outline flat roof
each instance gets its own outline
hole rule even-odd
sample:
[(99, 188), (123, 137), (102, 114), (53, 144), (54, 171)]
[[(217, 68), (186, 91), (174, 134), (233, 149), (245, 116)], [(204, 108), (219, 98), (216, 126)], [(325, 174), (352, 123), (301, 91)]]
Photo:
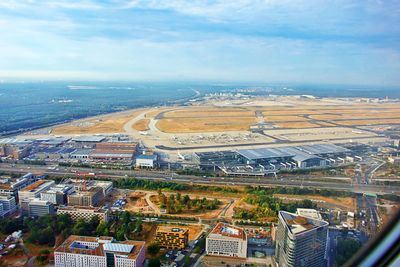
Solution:
[(324, 144), (316, 144), (308, 145), (296, 146), (296, 148), (307, 153), (316, 155), (317, 154), (330, 154), (341, 153), (350, 152), (350, 150), (346, 148), (332, 144), (328, 143)]
[(154, 155), (148, 155), (142, 154), (140, 155), (139, 155), (135, 158), (140, 159), (146, 159), (153, 160), (157, 160), (157, 155), (153, 154)]
[(90, 156), (95, 157), (122, 157), (120, 158), (129, 157), (133, 157), (133, 155), (134, 151), (120, 150), (111, 150), (95, 149), (90, 155)]
[[(81, 236), (71, 235), (59, 246), (55, 250), (55, 252), (64, 253), (81, 254), (105, 257), (105, 252), (108, 251), (121, 255), (121, 254), (126, 256), (130, 259), (136, 259), (138, 255), (145, 245), (145, 241), (138, 241), (128, 240), (121, 242), (113, 242), (113, 239), (109, 237), (100, 237), (100, 238), (88, 236)], [(92, 243), (88, 246), (87, 243)]]
[(34, 191), (35, 190), (48, 184), (54, 183), (54, 181), (50, 180), (39, 180), (28, 186), (20, 190), (22, 192)]
[(157, 232), (170, 232), (175, 233), (179, 232), (183, 233), (188, 232), (188, 230), (187, 228), (183, 228), (175, 226), (169, 226), (163, 225), (159, 225), (157, 228)]
[(259, 148), (257, 149), (249, 149), (237, 150), (237, 154), (238, 153), (244, 157), (251, 160), (262, 159), (275, 158), (288, 157), (292, 157), (296, 155), (294, 154), (289, 152), (284, 148)]
[(71, 211), (88, 212), (92, 212), (104, 213), (108, 211), (106, 210), (101, 207), (97, 207), (81, 206), (62, 206), (58, 207), (58, 210), (67, 211)]
[(283, 218), (286, 225), (291, 232), (295, 235), (300, 234), (309, 230), (310, 230), (325, 226), (328, 226), (328, 222), (321, 220), (310, 218), (311, 217), (302, 216), (284, 211), (279, 211), (279, 216)]
[(296, 214), (300, 216), (309, 217), (315, 219), (322, 220), (322, 218), (321, 213), (314, 209), (298, 208), (297, 209)]
[(106, 138), (103, 136), (76, 136), (78, 137), (74, 137), (70, 140), (77, 142), (100, 142), (104, 140)]
[(76, 149), (75, 151), (71, 152), (72, 155), (79, 154), (83, 155), (82, 154), (88, 155), (94, 150), (92, 149)]
[(229, 237), (246, 240), (246, 235), (243, 229), (238, 227), (233, 226), (225, 223), (219, 222), (216, 226), (211, 232), (211, 234), (215, 234)]

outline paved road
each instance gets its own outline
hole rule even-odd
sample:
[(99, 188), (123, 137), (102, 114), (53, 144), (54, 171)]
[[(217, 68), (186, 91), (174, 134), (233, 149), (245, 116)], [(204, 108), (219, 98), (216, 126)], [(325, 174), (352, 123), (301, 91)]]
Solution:
[[(228, 185), (276, 186), (283, 186), (306, 187), (324, 189), (340, 190), (357, 192), (362, 193), (367, 192), (379, 194), (396, 194), (400, 193), (400, 186), (390, 186), (366, 184), (359, 185), (355, 189), (351, 184), (334, 182), (325, 182), (307, 181), (307, 177), (296, 177), (300, 179), (286, 178), (288, 179), (275, 179), (272, 177), (253, 177), (249, 178), (237, 177), (211, 177), (207, 178), (189, 175), (180, 175), (174, 174), (173, 179), (174, 182), (205, 184)], [(17, 164), (0, 163), (0, 171), (23, 173), (30, 172), (40, 174), (46, 174), (52, 176), (57, 176), (74, 177), (75, 173), (71, 172), (72, 170), (82, 172), (94, 172), (97, 178), (112, 178), (117, 179), (125, 177), (134, 177), (138, 179), (154, 180), (165, 181), (167, 177), (173, 176), (170, 172), (156, 171), (149, 171), (141, 170), (137, 171), (129, 170), (113, 170), (105, 169), (83, 168), (74, 168), (58, 167), (52, 171), (47, 168), (50, 166)], [(328, 177), (320, 177), (323, 178), (330, 178)]]

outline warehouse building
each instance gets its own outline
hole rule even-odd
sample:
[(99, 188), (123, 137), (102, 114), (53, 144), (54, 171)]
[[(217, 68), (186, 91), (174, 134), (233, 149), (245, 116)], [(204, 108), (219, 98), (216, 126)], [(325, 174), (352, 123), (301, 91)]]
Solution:
[(143, 168), (154, 168), (156, 164), (157, 160), (157, 155), (155, 154), (149, 155), (143, 154), (136, 157), (136, 167)]
[(81, 161), (85, 161), (89, 159), (90, 154), (92, 153), (93, 149), (77, 149), (71, 153), (70, 156), (71, 159), (76, 159)]
[(237, 161), (237, 153), (233, 151), (218, 151), (214, 152), (196, 152), (193, 154), (193, 158), (192, 158), (195, 163), (202, 166), (209, 166), (222, 165), (225, 163), (231, 163)]
[(71, 142), (75, 148), (93, 148), (95, 147), (97, 143), (99, 143), (105, 140), (105, 137), (103, 136), (79, 136), (71, 139)]
[(116, 243), (112, 237), (99, 237), (77, 236), (72, 235), (65, 240), (60, 246), (55, 249), (54, 254), (55, 267), (62, 267), (66, 266), (77, 267), (104, 267), (108, 266), (125, 267), (142, 267), (145, 259), (145, 242), (128, 240)]
[(46, 161), (57, 161), (63, 159), (69, 159), (72, 152), (73, 153), (76, 149), (74, 148), (70, 148), (50, 147), (40, 148), (35, 154), (35, 158)]

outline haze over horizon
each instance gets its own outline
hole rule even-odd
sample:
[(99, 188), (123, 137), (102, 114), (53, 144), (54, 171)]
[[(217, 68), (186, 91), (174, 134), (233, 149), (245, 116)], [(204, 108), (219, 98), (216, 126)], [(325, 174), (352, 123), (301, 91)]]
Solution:
[(313, 0), (264, 0), (213, 1), (109, 0), (56, 1), (46, 0), (1, 0), (0, 8), (0, 79), (7, 80), (23, 79), (50, 80), (75, 79), (98, 80), (198, 80), (321, 83), (400, 86), (400, 27), (400, 5), (399, 1), (358, 0), (321, 1)]

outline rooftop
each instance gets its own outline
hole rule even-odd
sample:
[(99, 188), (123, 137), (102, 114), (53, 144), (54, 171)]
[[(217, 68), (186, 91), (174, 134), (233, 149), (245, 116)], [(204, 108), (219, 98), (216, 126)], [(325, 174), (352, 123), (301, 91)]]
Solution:
[(121, 158), (125, 157), (129, 157), (129, 158), (133, 157), (134, 150), (111, 149), (94, 149), (90, 155), (90, 156), (95, 157), (121, 157)]
[(256, 149), (248, 149), (238, 150), (237, 152), (244, 157), (251, 160), (282, 157), (292, 157), (296, 155), (294, 154), (289, 152), (283, 148), (260, 148)]
[(105, 256), (105, 252), (112, 252), (119, 255), (124, 255), (131, 259), (136, 259), (139, 253), (146, 243), (143, 241), (133, 241), (129, 240), (121, 242), (114, 242), (113, 238), (109, 237), (96, 237), (82, 236), (70, 235), (61, 245), (55, 249), (55, 252), (69, 253), (76, 254), (82, 254), (98, 256)]
[(311, 218), (313, 219), (322, 220), (322, 218), (321, 213), (314, 209), (312, 209), (298, 208), (296, 212), (297, 215)]
[(237, 227), (227, 224), (220, 222), (216, 225), (216, 226), (211, 232), (211, 234), (216, 234), (224, 236), (246, 240), (246, 235), (242, 228)]
[(140, 159), (144, 159), (153, 160), (157, 160), (157, 155), (153, 154), (154, 155), (148, 155), (142, 154), (140, 155), (139, 155), (135, 158)]
[(104, 140), (106, 138), (102, 136), (77, 136), (79, 137), (75, 137), (71, 139), (72, 141), (79, 142), (100, 142)]
[(63, 211), (72, 211), (89, 212), (93, 212), (91, 213), (98, 212), (103, 213), (107, 211), (108, 210), (105, 210), (100, 207), (96, 207), (80, 206), (62, 206), (58, 207), (58, 210)]
[(32, 192), (37, 191), (52, 184), (54, 184), (54, 181), (48, 180), (39, 180), (28, 186), (20, 190), (20, 192)]
[(172, 226), (160, 225), (157, 228), (157, 232), (179, 232), (183, 233), (188, 232), (188, 229), (181, 228)]
[(296, 148), (307, 153), (316, 155), (317, 154), (329, 154), (340, 153), (349, 152), (350, 150), (346, 148), (332, 144), (327, 143), (325, 144), (315, 144), (309, 145), (297, 146)]
[(322, 220), (314, 219), (310, 217), (306, 217), (284, 211), (279, 211), (279, 217), (283, 218), (284, 221), (289, 230), (294, 234), (297, 235), (312, 229), (316, 229), (323, 226), (328, 226), (328, 223)]

